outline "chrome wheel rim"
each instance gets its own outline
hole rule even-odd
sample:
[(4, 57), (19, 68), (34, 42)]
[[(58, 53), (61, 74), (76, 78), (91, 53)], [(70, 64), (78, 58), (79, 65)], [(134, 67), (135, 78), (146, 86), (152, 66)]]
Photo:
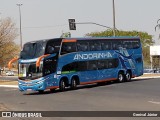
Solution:
[(119, 81), (122, 82), (123, 80), (123, 75), (121, 74), (119, 74)]
[(129, 73), (127, 73), (126, 76), (127, 81), (129, 81), (131, 77)]

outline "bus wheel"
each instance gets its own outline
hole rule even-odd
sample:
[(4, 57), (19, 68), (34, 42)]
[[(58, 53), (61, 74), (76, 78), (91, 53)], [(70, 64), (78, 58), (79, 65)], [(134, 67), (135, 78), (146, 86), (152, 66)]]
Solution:
[(66, 87), (65, 81), (62, 79), (60, 82), (60, 83), (59, 87), (60, 91), (65, 91), (65, 87)]
[(118, 82), (121, 82), (119, 83), (124, 82), (124, 74), (121, 72), (119, 72), (118, 77)]
[(71, 89), (76, 89), (77, 87), (77, 82), (75, 78), (72, 78), (71, 83)]
[(129, 72), (127, 72), (125, 76), (125, 81), (131, 81), (131, 73)]

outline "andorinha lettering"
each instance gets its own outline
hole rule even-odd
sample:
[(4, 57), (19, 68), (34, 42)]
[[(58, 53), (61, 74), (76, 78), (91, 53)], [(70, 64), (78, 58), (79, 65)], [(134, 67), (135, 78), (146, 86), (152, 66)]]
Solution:
[(110, 52), (105, 52), (107, 53), (96, 53), (82, 54), (77, 54), (74, 56), (74, 60), (82, 60), (93, 59), (97, 59), (108, 58), (112, 58), (112, 56)]

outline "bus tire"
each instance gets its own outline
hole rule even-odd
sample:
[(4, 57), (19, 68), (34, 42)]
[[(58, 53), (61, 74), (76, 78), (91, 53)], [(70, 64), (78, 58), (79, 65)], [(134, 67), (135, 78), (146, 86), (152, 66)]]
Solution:
[(71, 89), (76, 89), (77, 87), (77, 80), (73, 77), (71, 80)]
[(131, 74), (128, 70), (125, 76), (125, 81), (129, 82), (130, 80), (131, 82)]
[(124, 82), (124, 76), (123, 72), (119, 72), (118, 75), (118, 82), (120, 83)]
[(60, 91), (65, 91), (66, 84), (64, 80), (62, 79), (60, 82), (59, 87)]

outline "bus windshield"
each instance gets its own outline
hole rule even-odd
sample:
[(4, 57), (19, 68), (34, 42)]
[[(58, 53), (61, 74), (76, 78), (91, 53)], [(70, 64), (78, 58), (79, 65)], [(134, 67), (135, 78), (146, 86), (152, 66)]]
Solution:
[(43, 63), (42, 61), (40, 64), (40, 67), (37, 68), (35, 63), (21, 64), (19, 64), (19, 79), (23, 80), (24, 79), (32, 79), (30, 80), (35, 79), (36, 79), (40, 77), (42, 77), (43, 73), (42, 71)]
[(38, 42), (28, 43), (24, 45), (22, 52), (21, 50), (20, 58), (23, 59), (31, 59), (39, 57), (43, 55), (44, 55), (45, 49), (45, 42), (41, 41)]

